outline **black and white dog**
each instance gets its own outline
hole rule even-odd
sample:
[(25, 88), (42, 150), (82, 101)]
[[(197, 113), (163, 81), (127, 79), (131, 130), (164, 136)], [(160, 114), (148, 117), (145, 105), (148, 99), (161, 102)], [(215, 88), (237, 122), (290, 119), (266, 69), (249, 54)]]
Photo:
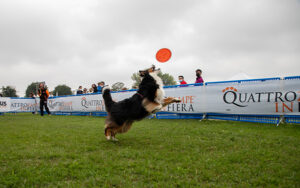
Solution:
[(111, 139), (116, 140), (114, 136), (118, 133), (124, 133), (128, 131), (131, 127), (134, 121), (141, 120), (146, 117), (153, 113), (160, 111), (164, 107), (171, 103), (176, 102), (180, 102), (180, 100), (172, 97), (164, 98), (163, 83), (161, 79), (157, 74), (161, 71), (155, 69), (154, 65), (150, 68), (139, 72), (142, 79), (137, 92), (131, 97), (118, 102), (113, 101), (108, 87), (103, 88), (103, 97), (105, 104), (106, 110), (108, 114), (105, 124), (105, 135), (108, 141)]

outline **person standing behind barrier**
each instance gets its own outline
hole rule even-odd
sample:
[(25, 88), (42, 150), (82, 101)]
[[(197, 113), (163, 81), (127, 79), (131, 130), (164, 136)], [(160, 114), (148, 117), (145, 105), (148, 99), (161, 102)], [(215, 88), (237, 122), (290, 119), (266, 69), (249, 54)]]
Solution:
[(79, 86), (78, 90), (77, 91), (77, 96), (79, 94), (83, 94), (82, 87), (83, 86)]
[[(29, 95), (29, 97), (35, 100), (35, 106), (34, 106), (36, 109), (36, 100), (33, 92), (32, 91)], [(31, 112), (33, 113), (31, 114), (35, 114), (35, 110)]]
[(102, 81), (98, 83), (98, 88), (97, 86), (98, 93), (101, 93), (102, 91), (103, 86), (104, 88), (105, 83), (106, 82)]
[(87, 94), (88, 92), (87, 88), (84, 88), (83, 90), (83, 94)]
[(51, 114), (48, 107), (47, 106), (47, 100), (49, 96), (49, 93), (47, 89), (45, 88), (43, 83), (40, 83), (39, 87), (38, 94), (40, 98), (40, 112), (42, 117), (44, 114), (43, 106), (44, 107), (45, 105), (45, 109), (48, 114), (48, 115), (52, 115)]
[(203, 83), (204, 81), (201, 75), (202, 75), (202, 70), (198, 69), (196, 71), (196, 79), (195, 83)]
[(96, 84), (92, 84), (93, 93), (97, 93), (98, 89), (97, 91), (97, 87)]
[(102, 91), (101, 82), (98, 82), (97, 91), (99, 93)]
[(180, 85), (181, 85), (188, 84), (186, 83), (188, 82), (184, 81), (184, 77), (182, 75), (178, 77)]

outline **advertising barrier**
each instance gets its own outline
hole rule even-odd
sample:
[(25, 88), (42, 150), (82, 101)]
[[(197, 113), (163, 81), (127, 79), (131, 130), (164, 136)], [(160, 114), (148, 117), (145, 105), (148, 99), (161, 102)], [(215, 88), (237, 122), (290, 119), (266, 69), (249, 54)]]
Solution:
[[(165, 87), (165, 91), (166, 97), (170, 96), (180, 98), (182, 103), (174, 103), (167, 106), (160, 112), (157, 115), (158, 118), (174, 118), (178, 119), (191, 118), (203, 119), (206, 115), (214, 119), (224, 119), (242, 121), (246, 118), (255, 119), (259, 122), (262, 119), (271, 119), (271, 122), (278, 123), (280, 117), (284, 116), (296, 119), (300, 117), (300, 76), (297, 77), (275, 78), (244, 80), (221, 82), (208, 82), (204, 84), (191, 84), (178, 86), (169, 86)], [(105, 105), (101, 94), (89, 94), (85, 95), (81, 95), (57, 97), (48, 98), (48, 106), (51, 112), (58, 114), (87, 115), (100, 114), (105, 116)], [(0, 98), (0, 112), (30, 112), (35, 111), (35, 107), (39, 105), (39, 99), (25, 98)], [(112, 92), (112, 97), (115, 101), (119, 101), (129, 97), (137, 92), (134, 90), (127, 90), (129, 91)]]
[(1, 97), (0, 100), (0, 112), (6, 112), (10, 111), (11, 107), (10, 103), (11, 99), (9, 98), (5, 98)]

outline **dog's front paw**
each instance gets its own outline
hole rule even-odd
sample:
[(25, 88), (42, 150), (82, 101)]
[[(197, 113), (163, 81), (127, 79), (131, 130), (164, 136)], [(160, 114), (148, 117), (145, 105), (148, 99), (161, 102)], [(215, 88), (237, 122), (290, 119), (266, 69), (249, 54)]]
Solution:
[(181, 99), (177, 98), (175, 98), (174, 97), (173, 102), (177, 103), (181, 102)]

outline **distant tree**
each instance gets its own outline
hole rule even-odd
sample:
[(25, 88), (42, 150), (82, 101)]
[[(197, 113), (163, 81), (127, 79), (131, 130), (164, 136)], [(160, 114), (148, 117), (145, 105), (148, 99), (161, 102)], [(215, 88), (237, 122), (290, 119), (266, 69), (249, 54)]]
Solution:
[(173, 76), (167, 73), (164, 73), (164, 75), (161, 71), (159, 74), (158, 72), (158, 76), (162, 79), (164, 85), (167, 86), (172, 85), (176, 85), (176, 81), (175, 81)]
[(52, 91), (54, 96), (56, 96), (57, 93), (58, 95), (59, 96), (68, 95), (72, 95), (72, 92), (70, 87), (65, 85), (58, 85), (58, 87), (57, 85), (53, 91)]
[(2, 86), (1, 90), (3, 91), (1, 92), (4, 98), (5, 97), (18, 97), (16, 93), (16, 89), (14, 87), (10, 86), (5, 86), (7, 87)]
[(125, 84), (121, 82), (118, 82), (112, 85), (112, 91), (119, 91), (123, 89), (121, 88), (123, 88)]
[[(172, 85), (176, 85), (176, 81), (175, 81), (173, 76), (167, 73), (164, 73), (164, 75), (162, 72), (158, 73), (158, 76), (162, 79), (163, 83), (165, 86)], [(142, 79), (141, 78), (139, 75), (139, 73), (133, 73), (133, 76), (132, 74), (131, 78), (134, 82), (133, 86), (131, 87), (133, 88), (137, 87), (141, 82)]]
[(133, 73), (133, 76), (132, 74), (131, 78), (134, 82), (133, 86), (131, 87), (133, 88), (137, 88), (137, 87), (141, 82), (141, 76), (140, 78), (139, 73)]
[(33, 82), (29, 85), (28, 85), (26, 90), (25, 97), (29, 97), (29, 96), (31, 92), (35, 94), (33, 95), (37, 95), (36, 90), (37, 87), (38, 89), (39, 82)]

